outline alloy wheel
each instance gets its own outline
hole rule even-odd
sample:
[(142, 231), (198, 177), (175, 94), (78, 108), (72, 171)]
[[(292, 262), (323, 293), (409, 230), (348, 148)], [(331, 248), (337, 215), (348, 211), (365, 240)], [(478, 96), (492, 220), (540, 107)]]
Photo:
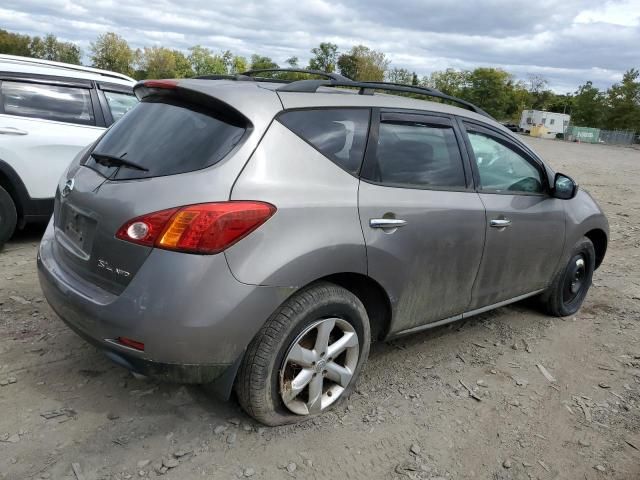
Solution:
[(344, 319), (332, 317), (315, 322), (302, 331), (292, 343), (286, 355), (280, 371), (280, 396), (285, 406), (291, 411), (299, 415), (307, 415), (321, 412), (339, 399), (349, 384), (358, 365), (359, 351), (359, 339), (354, 327)]

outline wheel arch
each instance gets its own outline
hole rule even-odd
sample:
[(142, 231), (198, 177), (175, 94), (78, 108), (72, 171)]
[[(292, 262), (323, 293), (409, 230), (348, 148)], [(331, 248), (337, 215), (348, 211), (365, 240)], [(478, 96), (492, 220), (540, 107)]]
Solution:
[[(335, 273), (318, 278), (292, 290), (282, 302), (283, 304), (291, 296), (319, 282), (329, 282), (346, 289), (358, 297), (363, 304), (367, 312), (370, 324), (372, 341), (384, 339), (389, 331), (392, 319), (392, 310), (390, 298), (384, 288), (372, 278), (364, 274), (352, 272)], [(246, 346), (235, 362), (230, 367), (223, 377), (215, 381), (210, 386), (211, 391), (224, 400), (230, 397), (235, 383), (240, 365), (246, 353)], [(253, 340), (253, 336), (249, 341)]]
[(25, 211), (25, 201), (28, 196), (26, 192), (26, 188), (18, 175), (10, 165), (0, 159), (0, 186), (6, 190), (12, 198), (18, 215), (18, 221), (20, 222), (24, 219)]
[(349, 291), (358, 297), (363, 304), (367, 312), (370, 324), (372, 341), (376, 341), (385, 338), (390, 328), (392, 317), (392, 310), (390, 298), (385, 290), (377, 281), (366, 275), (358, 273), (348, 272), (333, 274), (320, 278), (313, 282), (326, 281), (337, 285)]
[(607, 249), (608, 243), (608, 239), (607, 235), (603, 229), (595, 228), (586, 232), (584, 236), (588, 238), (592, 243), (594, 247), (596, 256), (595, 261), (595, 268), (597, 269), (601, 264), (605, 256)]

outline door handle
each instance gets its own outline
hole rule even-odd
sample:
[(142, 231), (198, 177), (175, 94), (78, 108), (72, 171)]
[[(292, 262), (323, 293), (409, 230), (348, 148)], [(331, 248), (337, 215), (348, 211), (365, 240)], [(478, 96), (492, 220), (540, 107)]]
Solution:
[(407, 221), (400, 219), (380, 218), (378, 219), (370, 219), (369, 224), (371, 228), (377, 228), (388, 229), (401, 227), (406, 225)]
[(27, 135), (28, 133), (27, 131), (12, 127), (0, 127), (0, 134), (15, 135)]
[(490, 226), (496, 228), (503, 228), (507, 227), (511, 225), (511, 221), (507, 219), (492, 219), (490, 222)]

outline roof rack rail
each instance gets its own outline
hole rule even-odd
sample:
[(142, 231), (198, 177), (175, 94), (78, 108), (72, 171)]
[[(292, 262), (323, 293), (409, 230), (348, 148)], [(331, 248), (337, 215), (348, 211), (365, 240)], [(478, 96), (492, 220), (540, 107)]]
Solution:
[[(305, 74), (321, 76), (335, 81), (351, 81), (350, 79), (340, 74), (310, 69), (286, 68), (274, 68), (270, 69), (260, 69), (250, 70), (242, 73), (241, 75), (249, 76), (251, 77), (257, 74), (264, 73), (276, 72), (291, 73), (301, 73)], [(282, 79), (276, 79), (283, 82), (288, 80)], [(263, 76), (258, 78), (264, 78)]]
[(358, 88), (359, 95), (372, 95), (374, 90), (381, 90), (399, 92), (412, 93), (437, 98), (461, 105), (474, 112), (492, 119), (494, 118), (483, 110), (475, 105), (465, 100), (445, 94), (435, 89), (426, 87), (412, 86), (389, 82), (352, 81), (347, 79), (346, 81), (330, 80), (300, 80), (289, 83), (276, 89), (281, 92), (302, 92), (311, 93), (316, 92), (319, 87), (345, 87)]
[(194, 79), (217, 80), (226, 80), (247, 81), (254, 81), (254, 79), (250, 77), (243, 74), (209, 74), (207, 75), (201, 75), (190, 78)]
[(127, 75), (116, 72), (79, 65), (28, 57), (4, 54), (0, 54), (0, 60), (22, 63), (30, 63), (36, 65), (48, 66), (54, 68), (90, 73), (107, 77), (110, 77), (128, 81), (135, 82), (133, 78)]

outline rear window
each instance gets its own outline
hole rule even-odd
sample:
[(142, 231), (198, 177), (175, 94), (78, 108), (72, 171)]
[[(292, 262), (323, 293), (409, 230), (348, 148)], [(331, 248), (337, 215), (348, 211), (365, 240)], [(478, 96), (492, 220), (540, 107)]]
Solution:
[(220, 161), (239, 143), (247, 129), (247, 125), (238, 123), (237, 115), (231, 119), (223, 112), (210, 110), (192, 104), (166, 98), (157, 98), (149, 97), (137, 105), (110, 128), (93, 149), (94, 153), (123, 159), (148, 170), (129, 168), (125, 165), (119, 166), (106, 166), (89, 156), (85, 165), (97, 171), (112, 180), (121, 180), (171, 175), (193, 171), (208, 167)]
[(22, 82), (2, 81), (0, 89), (3, 113), (12, 115), (85, 125), (95, 125), (93, 110), (89, 89)]
[(315, 109), (311, 110), (300, 110), (286, 112), (279, 117), (280, 122), (339, 166), (354, 175), (358, 175), (363, 158), (367, 137), (370, 115), (369, 109)]

